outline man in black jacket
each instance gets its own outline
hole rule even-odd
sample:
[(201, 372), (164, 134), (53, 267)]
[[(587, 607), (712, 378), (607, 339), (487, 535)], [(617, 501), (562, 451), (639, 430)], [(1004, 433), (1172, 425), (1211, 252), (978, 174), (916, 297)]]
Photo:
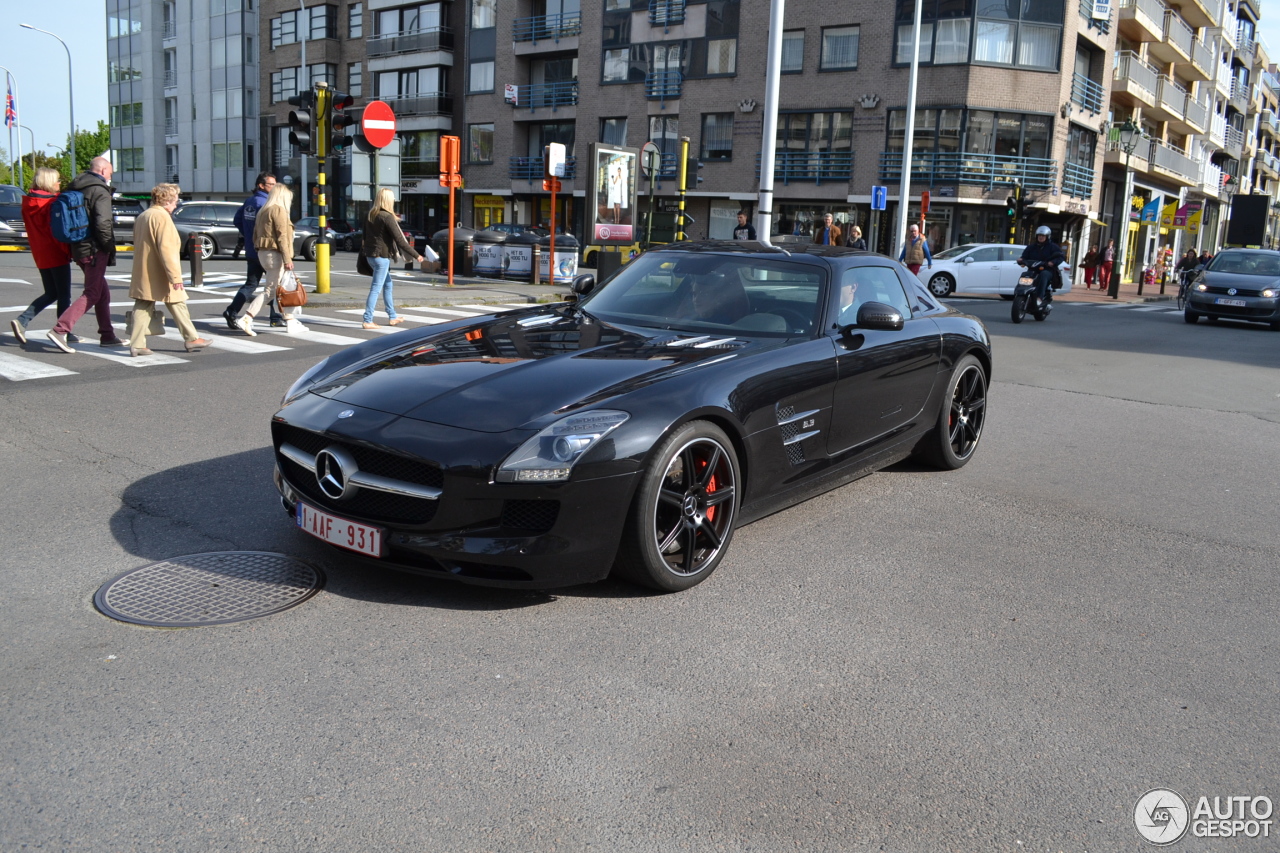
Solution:
[(1065, 256), (1060, 246), (1051, 241), (1051, 228), (1043, 225), (1036, 229), (1035, 241), (1026, 247), (1017, 263), (1023, 266), (1032, 267), (1038, 264), (1043, 266), (1036, 278), (1036, 295), (1039, 300), (1043, 301), (1058, 265), (1065, 261)]
[(113, 168), (109, 159), (97, 156), (91, 163), (89, 170), (74, 179), (64, 190), (82, 192), (89, 221), (87, 239), (71, 244), (71, 256), (84, 272), (84, 291), (59, 318), (47, 336), (59, 349), (69, 353), (75, 352), (66, 338), (76, 323), (92, 306), (95, 310), (101, 347), (123, 346), (123, 342), (117, 338), (111, 323), (110, 294), (105, 275), (106, 267), (115, 265), (115, 247), (112, 203), (113, 189), (110, 184)]

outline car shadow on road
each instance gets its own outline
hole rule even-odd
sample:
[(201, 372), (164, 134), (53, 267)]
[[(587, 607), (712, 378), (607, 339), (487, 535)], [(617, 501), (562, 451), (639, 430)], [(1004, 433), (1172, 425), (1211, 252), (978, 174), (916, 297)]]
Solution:
[(138, 479), (124, 490), (120, 507), (110, 519), (111, 533), (125, 551), (154, 562), (185, 555), (215, 551), (262, 551), (286, 554), (324, 571), (327, 593), (382, 604), (464, 610), (506, 610), (553, 602), (559, 596), (614, 598), (640, 597), (650, 593), (632, 585), (612, 580), (549, 591), (483, 587), (417, 575), (356, 558), (348, 558), (341, 552), (300, 532), (284, 511), (272, 481), (273, 453), (269, 446), (177, 466)]

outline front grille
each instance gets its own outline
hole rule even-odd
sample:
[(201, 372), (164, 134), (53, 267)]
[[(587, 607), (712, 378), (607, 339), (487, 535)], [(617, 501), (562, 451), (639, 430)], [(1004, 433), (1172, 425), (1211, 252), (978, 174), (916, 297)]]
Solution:
[(501, 522), (501, 527), (540, 532), (550, 531), (557, 519), (561, 502), (553, 500), (504, 500)]
[[(339, 501), (332, 500), (320, 490), (313, 473), (277, 452), (276, 459), (288, 481), (306, 496), (309, 502), (343, 516), (353, 516), (385, 524), (425, 525), (434, 518), (439, 501), (416, 498), (362, 488), (349, 498)], [(286, 442), (312, 455), (335, 444), (351, 454), (362, 471), (404, 481), (440, 488), (443, 484), (443, 474), (439, 468), (428, 463), (351, 442), (335, 440), (320, 434), (289, 425), (274, 423), (273, 430), (276, 446)]]
[(1209, 286), (1206, 291), (1200, 291), (1203, 293), (1228, 296), (1247, 297), (1259, 298), (1261, 295), (1261, 290), (1248, 290), (1237, 288), (1235, 294), (1228, 294), (1229, 288)]
[(1208, 304), (1203, 307), (1213, 314), (1227, 316), (1245, 318), (1253, 317), (1268, 318), (1274, 314), (1274, 308), (1257, 308), (1212, 304)]

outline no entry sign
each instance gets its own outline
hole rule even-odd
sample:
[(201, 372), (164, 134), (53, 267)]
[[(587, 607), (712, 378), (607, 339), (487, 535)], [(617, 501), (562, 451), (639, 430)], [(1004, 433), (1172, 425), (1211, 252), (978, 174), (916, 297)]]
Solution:
[(362, 133), (369, 144), (377, 148), (382, 148), (388, 145), (395, 137), (396, 124), (395, 116), (390, 106), (382, 101), (374, 100), (364, 108), (361, 125)]

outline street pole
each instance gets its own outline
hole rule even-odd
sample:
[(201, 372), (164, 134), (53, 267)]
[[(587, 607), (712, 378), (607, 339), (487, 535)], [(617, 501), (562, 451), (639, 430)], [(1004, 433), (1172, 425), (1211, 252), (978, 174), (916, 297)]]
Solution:
[(13, 89), (14, 119), (10, 126), (11, 133), (15, 126), (18, 130), (17, 139), (17, 183), (20, 188), (24, 188), (24, 179), (21, 146), (20, 101), (16, 77), (5, 66), (0, 66), (5, 71), (7, 80), (11, 81)]
[(36, 158), (35, 160), (36, 151), (34, 141), (34, 133), (32, 129), (23, 125), (19, 125), (20, 130), (25, 130), (31, 135), (31, 148), (30, 152), (31, 160), (31, 169), (34, 182), (34, 174), (36, 170)]
[(902, 244), (906, 237), (911, 170), (913, 151), (914, 124), (917, 94), (920, 42), (922, 26), (922, 0), (915, 0), (913, 47), (910, 68), (909, 85), (902, 167), (899, 192), (899, 207), (897, 219), (897, 244), (889, 248), (892, 257), (892, 248)]
[(690, 137), (680, 137), (680, 161), (678, 165), (678, 218), (677, 233), (673, 236), (676, 242), (689, 240), (685, 230), (685, 215), (688, 154)]
[(21, 27), (44, 33), (57, 39), (63, 46), (67, 54), (68, 68), (68, 81), (70, 104), (70, 122), (71, 128), (69, 153), (71, 159), (68, 180), (74, 179), (77, 173), (76, 149), (74, 111), (74, 98), (72, 64), (71, 53), (65, 41), (53, 33), (22, 22)]
[(322, 81), (316, 84), (316, 97), (315, 102), (317, 138), (314, 142), (317, 155), (318, 213), (319, 235), (316, 246), (316, 292), (322, 294), (330, 293), (330, 248), (327, 238), (327, 229), (326, 168), (331, 139), (330, 126), (330, 114), (332, 98), (327, 82)]
[(762, 127), (760, 179), (756, 214), (755, 214), (757, 238), (763, 245), (771, 245), (772, 212), (776, 159), (776, 143), (781, 57), (784, 23), (785, 0), (771, 0), (765, 98)]
[(1126, 261), (1126, 253), (1132, 205), (1133, 187), (1133, 174), (1131, 166), (1131, 154), (1138, 141), (1140, 128), (1128, 118), (1119, 130), (1118, 140), (1125, 155), (1125, 176), (1121, 215), (1122, 230), (1120, 244), (1116, 253), (1116, 260), (1108, 286), (1107, 294), (1109, 298), (1118, 299), (1120, 285)]
[[(304, 0), (299, 0), (300, 13), (296, 29), (299, 35), (301, 55), (300, 59), (301, 63), (300, 73), (303, 80), (297, 82), (297, 89), (299, 93), (311, 87), (311, 82), (306, 61), (306, 42), (309, 31), (309, 21), (305, 20), (307, 12)], [(300, 215), (303, 219), (308, 216), (308, 197), (306, 155), (305, 151), (300, 151), (299, 162), (301, 187)]]

